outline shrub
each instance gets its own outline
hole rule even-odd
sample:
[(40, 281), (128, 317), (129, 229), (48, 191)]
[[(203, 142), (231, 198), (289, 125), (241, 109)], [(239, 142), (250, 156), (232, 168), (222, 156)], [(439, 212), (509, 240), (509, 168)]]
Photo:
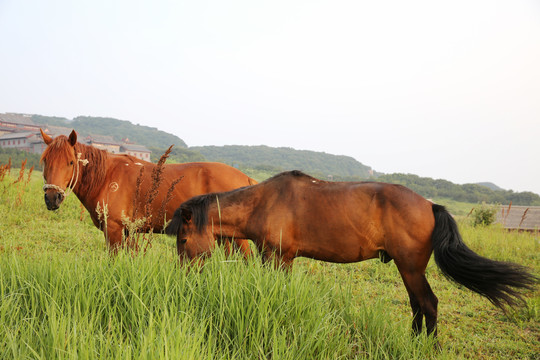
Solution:
[(472, 216), (473, 226), (488, 226), (495, 222), (496, 218), (497, 208), (495, 205), (491, 205), (483, 203), (478, 207), (472, 210)]

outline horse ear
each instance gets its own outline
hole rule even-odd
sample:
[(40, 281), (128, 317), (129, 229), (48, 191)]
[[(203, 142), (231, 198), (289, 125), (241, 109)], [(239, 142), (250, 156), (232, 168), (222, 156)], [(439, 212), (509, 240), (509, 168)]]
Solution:
[(68, 139), (71, 146), (75, 146), (75, 145), (77, 141), (77, 135), (75, 131), (76, 130), (72, 130), (72, 132), (70, 134)]
[(51, 137), (48, 135), (40, 128), (41, 135), (46, 145), (48, 145), (53, 141), (52, 137)]

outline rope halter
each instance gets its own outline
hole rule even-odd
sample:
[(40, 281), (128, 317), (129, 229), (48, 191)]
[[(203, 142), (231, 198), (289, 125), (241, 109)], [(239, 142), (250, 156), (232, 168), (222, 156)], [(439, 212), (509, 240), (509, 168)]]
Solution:
[(57, 191), (61, 194), (64, 199), (72, 192), (78, 181), (80, 171), (79, 168), (79, 163), (82, 163), (82, 166), (85, 166), (90, 162), (86, 159), (81, 159), (83, 153), (77, 153), (76, 170), (77, 171), (73, 171), (71, 179), (67, 186), (66, 191), (59, 186), (54, 184), (44, 184), (43, 189), (45, 191), (48, 189), (53, 189)]

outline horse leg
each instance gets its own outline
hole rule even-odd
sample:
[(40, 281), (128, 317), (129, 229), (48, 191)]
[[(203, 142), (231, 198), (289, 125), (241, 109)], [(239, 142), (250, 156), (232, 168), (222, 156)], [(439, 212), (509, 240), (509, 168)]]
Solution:
[(230, 239), (224, 239), (222, 242), (224, 249), (225, 255), (228, 257), (232, 255), (233, 251), (233, 246), (231, 243)]
[(409, 287), (405, 285), (409, 296), (413, 317), (412, 327), (413, 335), (417, 336), (421, 334), (422, 329), (422, 325), (424, 314), (416, 297)]
[(262, 252), (262, 260), (263, 264), (267, 263), (268, 261), (272, 261), (273, 267), (277, 270), (281, 269), (286, 272), (290, 272), (292, 270), (292, 266), (294, 258), (294, 256), (287, 256), (287, 254), (280, 254), (275, 251), (268, 248), (265, 248)]
[(422, 326), (422, 315), (425, 316), (427, 334), (436, 337), (437, 335), (437, 310), (438, 300), (427, 281), (423, 272), (415, 271), (405, 271), (398, 266), (401, 275), (405, 285), (409, 293), (409, 297), (411, 302), (411, 307), (413, 311), (413, 332), (419, 334)]
[(107, 227), (103, 230), (105, 238), (109, 247), (110, 254), (116, 255), (121, 247), (122, 243), (123, 232), (124, 230), (122, 226), (118, 226), (116, 223), (110, 222)]
[(236, 239), (234, 240), (239, 249), (244, 256), (244, 258), (249, 258), (252, 254), (251, 248), (248, 240), (246, 239)]
[(246, 259), (249, 258), (252, 253), (249, 243), (248, 239), (229, 238), (225, 238), (221, 243), (223, 243), (225, 253), (228, 257), (232, 255), (234, 250), (240, 251)]

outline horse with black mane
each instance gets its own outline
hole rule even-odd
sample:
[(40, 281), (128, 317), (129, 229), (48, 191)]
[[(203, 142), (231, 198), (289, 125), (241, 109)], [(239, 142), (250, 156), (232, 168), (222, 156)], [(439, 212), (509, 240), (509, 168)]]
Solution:
[(523, 301), (519, 289), (532, 289), (539, 280), (523, 267), (513, 263), (490, 260), (475, 253), (467, 247), (460, 236), (456, 222), (443, 206), (434, 204), (404, 186), (373, 182), (332, 182), (322, 181), (297, 171), (283, 173), (256, 185), (227, 192), (197, 196), (180, 205), (166, 229), (166, 234), (177, 237), (177, 250), (179, 255), (191, 259), (200, 259), (212, 251), (218, 237), (252, 239), (265, 260), (272, 258), (287, 268), (297, 256), (306, 257), (334, 263), (348, 263), (378, 258), (386, 262), (394, 260), (407, 290), (413, 314), (413, 332), (420, 334), (424, 316), (428, 334), (436, 335), (437, 311), (438, 300), (431, 289), (425, 275), (425, 270), (432, 253), (439, 268), (448, 278), (486, 297), (494, 304), (504, 309), (506, 305), (514, 306)]
[[(112, 154), (100, 149), (77, 142), (77, 133), (73, 130), (68, 137), (61, 135), (53, 139), (41, 130), (41, 135), (47, 147), (41, 157), (44, 168), (43, 172), (44, 180), (45, 202), (49, 210), (57, 210), (70, 190), (74, 193), (89, 212), (94, 225), (102, 230), (110, 248), (114, 253), (122, 244), (123, 235), (128, 235), (123, 222), (126, 218), (133, 221), (144, 217), (148, 218), (142, 231), (147, 232), (159, 232), (163, 230), (166, 220), (171, 218), (176, 208), (184, 201), (196, 195), (212, 192), (225, 191), (257, 183), (257, 182), (236, 169), (222, 163), (190, 163), (163, 165), (159, 180), (159, 186), (152, 201), (148, 203), (148, 194), (157, 180), (151, 177), (157, 165), (125, 154)], [(246, 239), (237, 238), (236, 242), (245, 254), (250, 254), (249, 244)], [(105, 207), (106, 215), (102, 213)]]

